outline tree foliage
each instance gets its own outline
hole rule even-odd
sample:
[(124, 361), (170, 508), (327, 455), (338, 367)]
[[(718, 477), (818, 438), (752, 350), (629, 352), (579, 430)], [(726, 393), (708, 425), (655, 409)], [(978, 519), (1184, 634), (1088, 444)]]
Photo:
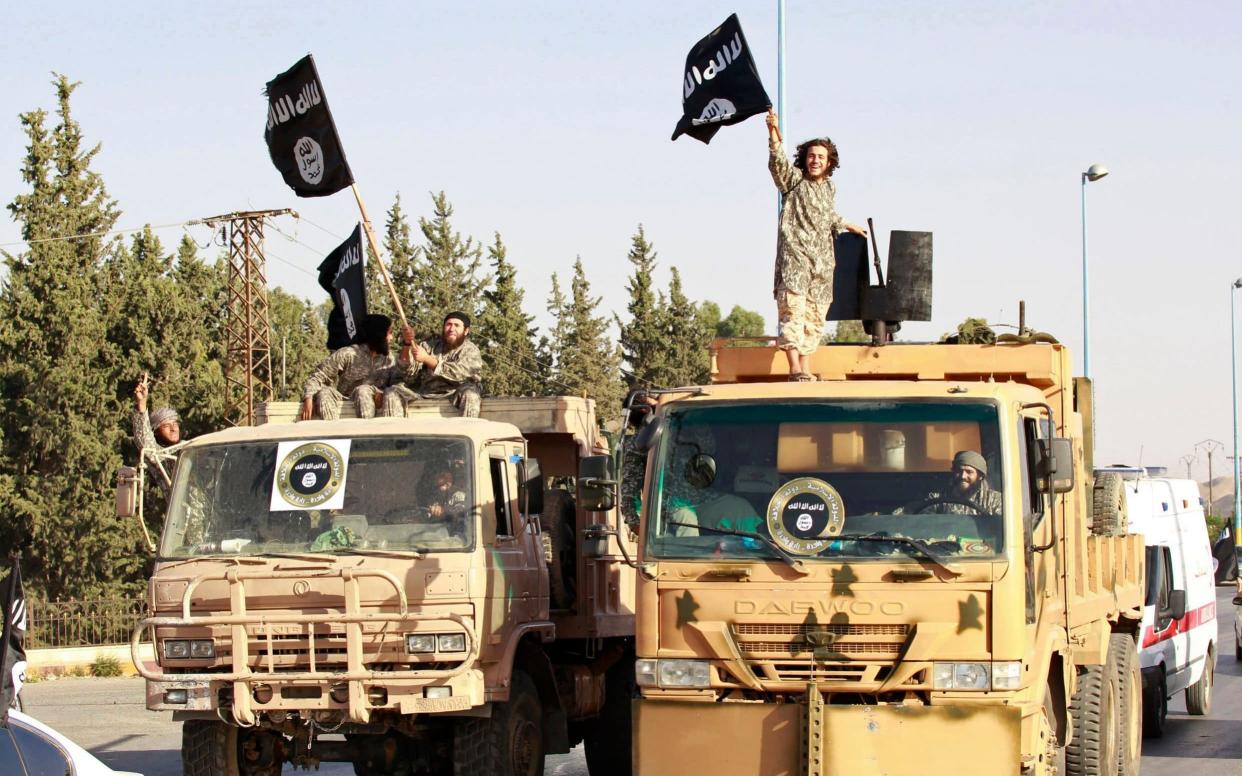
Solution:
[(727, 316), (719, 321), (715, 328), (715, 336), (726, 337), (755, 337), (764, 335), (764, 318), (760, 313), (745, 309), (739, 305), (735, 305)]
[(628, 321), (624, 323), (617, 317), (616, 322), (620, 330), (620, 343), (626, 368), (624, 378), (627, 388), (659, 385), (666, 377), (668, 356), (670, 345), (666, 337), (666, 315), (664, 300), (658, 297), (654, 289), (653, 273), (657, 265), (655, 248), (646, 240), (644, 227), (640, 224), (631, 244), (627, 259), (634, 266), (634, 273), (630, 276), (627, 286), (629, 301), (627, 305)]
[(512, 396), (532, 395), (542, 393), (546, 384), (540, 377), (540, 366), (536, 348), (537, 329), (532, 325), (534, 318), (523, 311), (524, 293), (516, 278), (516, 268), (507, 258), (507, 251), (498, 232), (488, 251), (494, 274), (490, 288), (483, 291), (482, 310), (472, 333), (481, 349), (485, 365), (484, 389), (489, 395)]
[(710, 374), (710, 344), (714, 333), (704, 324), (699, 307), (687, 297), (683, 290), (679, 270), (674, 266), (671, 271), (667, 308), (664, 314), (668, 360), (663, 377), (664, 384), (669, 386), (696, 385), (708, 382)]
[(621, 395), (620, 366), (621, 352), (608, 335), (609, 319), (597, 314), (600, 299), (592, 296), (582, 263), (580, 257), (575, 261), (569, 296), (567, 300), (562, 294), (554, 278), (552, 307), (557, 311), (554, 343), (556, 391), (586, 396), (595, 400), (597, 413), (601, 419), (610, 419), (619, 415)]

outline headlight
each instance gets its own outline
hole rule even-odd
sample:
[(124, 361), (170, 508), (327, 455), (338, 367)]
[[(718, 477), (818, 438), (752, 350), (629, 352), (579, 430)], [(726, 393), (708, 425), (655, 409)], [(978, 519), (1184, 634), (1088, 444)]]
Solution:
[(636, 667), (636, 681), (641, 686), (657, 686), (667, 688), (704, 688), (710, 685), (710, 665), (709, 661), (672, 659), (650, 660), (637, 660)]
[(443, 652), (464, 652), (466, 648), (465, 634), (441, 634), (437, 636), (438, 644), (438, 651)]
[(996, 663), (973, 662), (933, 663), (933, 690), (1009, 690), (1016, 689), (1021, 685), (1021, 661), (1005, 661)]
[(194, 658), (215, 658), (214, 642), (211, 640), (194, 640), (190, 642), (190, 655)]
[(190, 657), (190, 642), (185, 640), (166, 640), (164, 643), (164, 657), (172, 659), (185, 659)]
[(432, 634), (406, 634), (406, 647), (408, 653), (431, 653), (435, 651), (436, 647), (436, 635)]

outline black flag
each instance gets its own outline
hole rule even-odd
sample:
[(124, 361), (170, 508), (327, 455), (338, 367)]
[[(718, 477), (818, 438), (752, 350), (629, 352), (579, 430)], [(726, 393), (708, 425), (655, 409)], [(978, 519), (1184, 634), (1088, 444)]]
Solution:
[(312, 57), (308, 54), (290, 69), (267, 83), (265, 92), (269, 100), (265, 137), (273, 163), (296, 194), (301, 197), (327, 196), (352, 185), (354, 180), (342, 148)]
[(719, 27), (697, 43), (688, 54), (682, 83), (684, 115), (678, 123), (672, 136), (673, 141), (684, 133), (707, 144), (722, 125), (736, 124), (754, 115), (766, 112), (772, 105), (762, 84), (736, 14), (733, 14)]
[(320, 286), (328, 292), (333, 301), (333, 306), (328, 319), (328, 349), (335, 350), (351, 344), (367, 311), (361, 228), (360, 223), (348, 238), (328, 255), (318, 267)]
[(0, 681), (0, 723), (7, 723), (8, 710), (14, 706), (24, 683), (27, 662), (23, 644), (27, 628), (26, 603), (21, 578), (19, 556), (13, 555), (4, 603), (5, 616), (0, 644), (0, 667), (3, 671)]

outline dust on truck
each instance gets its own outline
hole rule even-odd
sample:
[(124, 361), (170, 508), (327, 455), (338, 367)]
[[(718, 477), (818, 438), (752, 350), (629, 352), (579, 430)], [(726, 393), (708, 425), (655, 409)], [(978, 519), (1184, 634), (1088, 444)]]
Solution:
[[(268, 404), (261, 425), (222, 431), (197, 438), (182, 451), (149, 591), (150, 615), (137, 624), (132, 641), (153, 638), (158, 666), (138, 665), (147, 682), (147, 706), (183, 721), (183, 762), (186, 775), (274, 776), (286, 765), (316, 769), (321, 761), (351, 761), (357, 774), (539, 774), (545, 753), (565, 752), (584, 740), (593, 775), (630, 773), (629, 713), (633, 672), (633, 570), (621, 561), (607, 515), (577, 509), (571, 490), (579, 461), (599, 446), (593, 401), (572, 397), (485, 400), (481, 419), (439, 417), (440, 407), (418, 408), (416, 418), (292, 422), (296, 405)], [(584, 532), (594, 536), (590, 558), (577, 551)]]
[[(722, 347), (713, 351), (713, 385), (662, 392), (653, 430), (638, 436), (647, 454), (637, 581), (637, 698), (634, 704), (635, 773), (646, 776), (694, 773), (799, 774), (1132, 774), (1139, 766), (1141, 689), (1135, 642), (1143, 600), (1142, 537), (1124, 534), (1124, 515), (1092, 486), (1090, 383), (1072, 378), (1069, 353), (1059, 344), (830, 346), (819, 348), (812, 365), (819, 382), (786, 382), (784, 353), (772, 347)], [(962, 500), (948, 488), (952, 460), (963, 449), (983, 456), (992, 497)]]

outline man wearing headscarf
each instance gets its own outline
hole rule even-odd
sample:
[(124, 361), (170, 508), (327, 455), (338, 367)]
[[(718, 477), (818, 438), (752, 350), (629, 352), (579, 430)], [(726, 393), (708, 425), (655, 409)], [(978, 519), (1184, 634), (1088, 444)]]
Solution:
[(165, 450), (181, 442), (180, 418), (176, 410), (166, 407), (157, 409), (148, 413), (147, 406), (149, 388), (145, 372), (134, 389), (135, 409), (130, 417), (134, 440), (147, 466), (150, 478), (157, 482), (167, 497), (170, 490), (177, 459), (176, 452), (169, 452)]
[[(939, 501), (919, 510), (924, 513), (983, 514), (1001, 515), (1003, 506), (1002, 492), (990, 487), (987, 481), (988, 468), (986, 460), (980, 453), (970, 450), (964, 450), (957, 453), (953, 460), (948, 487), (940, 491), (932, 491), (923, 502)], [(905, 511), (912, 511), (908, 506)]]
[(413, 331), (408, 325), (403, 328), (403, 344), (396, 371), (403, 376), (403, 381), (385, 390), (383, 415), (404, 418), (407, 408), (421, 398), (432, 399), (452, 398), (464, 417), (479, 417), (481, 405), (481, 375), (483, 364), (481, 353), (476, 345), (468, 339), (470, 330), (470, 318), (465, 312), (455, 311), (447, 314), (442, 323), (441, 335), (415, 345)]
[(317, 408), (319, 417), (325, 420), (339, 419), (342, 404), (347, 396), (353, 400), (358, 418), (374, 418), (379, 398), (385, 389), (395, 378), (395, 362), (390, 352), (391, 320), (385, 315), (371, 314), (365, 317), (352, 345), (336, 350), (316, 368), (304, 385), (301, 420), (311, 420)]

